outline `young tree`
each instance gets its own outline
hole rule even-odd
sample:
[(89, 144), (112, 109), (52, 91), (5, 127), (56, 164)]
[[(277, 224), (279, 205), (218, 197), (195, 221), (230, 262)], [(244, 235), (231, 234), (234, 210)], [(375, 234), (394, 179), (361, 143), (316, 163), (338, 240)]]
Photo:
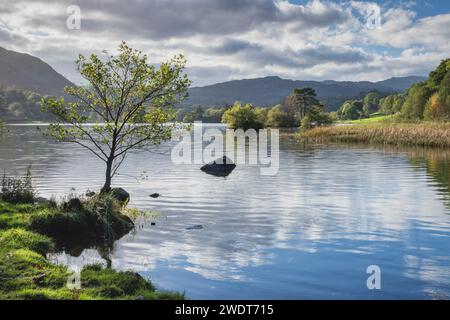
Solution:
[[(75, 143), (87, 149), (106, 164), (105, 181), (101, 193), (110, 192), (112, 179), (130, 151), (147, 148), (170, 138), (171, 126), (166, 123), (174, 118), (172, 106), (186, 97), (190, 81), (184, 73), (185, 59), (180, 55), (173, 58), (157, 67), (148, 63), (146, 55), (122, 42), (117, 56), (106, 56), (104, 60), (94, 54), (87, 58), (81, 54), (76, 62), (77, 69), (83, 78), (90, 84), (86, 87), (66, 87), (65, 92), (74, 98), (73, 102), (66, 102), (62, 99), (48, 98), (42, 100), (43, 109), (55, 115), (56, 120), (45, 129), (45, 134), (59, 141)], [(88, 119), (94, 113), (101, 123), (89, 124)]]

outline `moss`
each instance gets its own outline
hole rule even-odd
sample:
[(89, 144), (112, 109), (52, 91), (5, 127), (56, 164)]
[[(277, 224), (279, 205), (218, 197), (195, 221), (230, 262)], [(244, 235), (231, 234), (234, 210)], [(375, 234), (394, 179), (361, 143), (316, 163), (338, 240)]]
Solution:
[(85, 288), (94, 288), (100, 285), (105, 286), (115, 286), (119, 289), (126, 295), (131, 295), (136, 294), (137, 291), (154, 291), (155, 289), (151, 283), (136, 273), (127, 271), (125, 272), (117, 272), (111, 269), (99, 269), (97, 265), (93, 267), (87, 266), (81, 271), (82, 286)]
[(85, 246), (92, 246), (99, 243), (112, 243), (126, 234), (134, 227), (133, 222), (121, 213), (122, 208), (117, 204), (113, 198), (102, 196), (96, 196), (74, 207), (71, 203), (76, 202), (71, 199), (56, 208), (42, 210), (30, 216), (30, 225), (31, 229), (49, 236), (53, 237), (59, 244), (69, 246), (73, 243), (80, 243), (81, 240)]
[(30, 217), (44, 210), (49, 210), (45, 205), (23, 204), (13, 204), (2, 201), (0, 201), (0, 229), (19, 228), (17, 227), (28, 229), (30, 225)]
[(54, 248), (54, 244), (52, 240), (48, 237), (19, 228), (15, 228), (13, 229), (9, 229), (5, 231), (0, 232), (0, 246), (1, 250), (5, 250), (28, 249), (34, 251), (43, 255), (50, 251)]
[(111, 298), (130, 299), (142, 298), (150, 300), (157, 299), (168, 299), (175, 300), (184, 299), (184, 295), (176, 292), (161, 292), (156, 290), (152, 283), (138, 274), (130, 271), (120, 272), (105, 268), (103, 268), (99, 265), (93, 265), (91, 266), (86, 266), (81, 273), (81, 279), (82, 287), (85, 293), (92, 297), (99, 299)]
[(67, 289), (65, 290), (55, 290), (44, 288), (37, 289), (26, 289), (18, 291), (13, 298), (24, 300), (68, 300), (73, 298), (73, 292)]
[(101, 296), (111, 298), (117, 298), (123, 296), (124, 294), (123, 290), (122, 290), (118, 287), (114, 285), (110, 285), (110, 286), (101, 287), (98, 291), (101, 295)]
[(50, 263), (45, 257), (38, 253), (27, 249), (20, 249), (11, 251), (2, 250), (0, 253), (0, 291), (7, 295), (13, 296), (19, 291), (26, 289), (36, 289), (41, 287), (45, 287), (51, 289), (58, 289), (63, 288), (67, 280), (69, 274), (66, 268), (61, 266), (57, 266)]
[[(89, 233), (98, 231), (99, 221), (111, 222), (110, 217), (104, 220), (98, 218), (91, 213), (63, 212), (59, 208), (47, 207), (43, 205), (13, 205), (0, 201), (0, 255), (0, 299), (30, 299), (34, 300), (61, 299), (79, 299), (83, 300), (98, 299), (184, 299), (184, 294), (157, 291), (151, 282), (134, 272), (120, 272), (105, 268), (99, 265), (87, 266), (81, 272), (81, 290), (73, 291), (67, 288), (67, 281), (71, 273), (65, 266), (54, 265), (48, 261), (44, 255), (54, 249), (54, 240), (45, 235), (38, 233), (37, 229), (50, 233), (54, 232), (53, 227), (61, 236), (72, 227), (79, 232), (87, 229)], [(129, 227), (130, 222), (116, 211), (104, 211), (100, 208), (97, 214), (102, 212), (114, 215), (119, 220), (113, 220), (120, 225)], [(111, 225), (113, 232), (121, 231), (119, 227)], [(94, 229), (90, 223), (98, 223)]]
[(68, 212), (63, 212), (56, 210), (43, 210), (30, 217), (30, 225), (31, 229), (56, 238), (67, 237), (74, 235), (81, 238), (86, 237), (90, 232), (90, 226), (84, 213)]

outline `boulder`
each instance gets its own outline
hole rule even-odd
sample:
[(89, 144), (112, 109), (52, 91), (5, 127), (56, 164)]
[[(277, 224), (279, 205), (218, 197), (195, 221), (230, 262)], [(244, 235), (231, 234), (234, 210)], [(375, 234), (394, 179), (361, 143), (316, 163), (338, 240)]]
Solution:
[(208, 174), (220, 177), (224, 177), (228, 176), (235, 168), (236, 166), (237, 165), (232, 162), (232, 160), (225, 156), (222, 157), (217, 159), (212, 162), (209, 163), (200, 168), (202, 171)]
[(123, 204), (128, 202), (130, 198), (130, 194), (125, 190), (122, 188), (115, 188), (111, 189), (111, 195), (118, 201)]

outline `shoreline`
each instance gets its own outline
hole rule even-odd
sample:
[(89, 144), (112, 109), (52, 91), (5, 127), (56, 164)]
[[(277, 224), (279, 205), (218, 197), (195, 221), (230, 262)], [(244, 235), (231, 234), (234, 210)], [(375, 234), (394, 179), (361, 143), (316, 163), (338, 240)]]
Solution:
[[(35, 223), (36, 219), (52, 225), (57, 221), (67, 227), (67, 214), (45, 204), (13, 204), (0, 199), (0, 270), (0, 299), (53, 300), (95, 300), (100, 299), (125, 300), (180, 300), (185, 299), (184, 294), (175, 292), (157, 290), (150, 280), (133, 271), (117, 271), (98, 264), (84, 266), (78, 274), (73, 273), (68, 267), (51, 262), (48, 258), (48, 254), (58, 252), (58, 242), (66, 240), (71, 236), (64, 235), (61, 240), (40, 230)], [(72, 287), (71, 282), (74, 276), (79, 278), (79, 286)], [(79, 216), (80, 223), (85, 223), (89, 220)], [(83, 239), (79, 239), (80, 244)]]

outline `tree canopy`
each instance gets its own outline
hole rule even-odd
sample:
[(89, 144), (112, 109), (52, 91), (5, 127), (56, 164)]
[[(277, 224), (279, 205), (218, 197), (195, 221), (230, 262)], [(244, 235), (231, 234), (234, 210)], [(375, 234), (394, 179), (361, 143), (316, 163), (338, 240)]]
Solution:
[(378, 92), (370, 92), (364, 97), (363, 102), (363, 109), (364, 113), (368, 116), (373, 113), (378, 111), (380, 106), (380, 102), (381, 96)]
[[(102, 192), (110, 191), (112, 179), (130, 151), (138, 149), (144, 149), (170, 138), (171, 127), (166, 123), (174, 118), (172, 106), (186, 97), (190, 81), (184, 72), (185, 60), (183, 56), (179, 55), (157, 67), (149, 63), (146, 55), (123, 42), (119, 47), (117, 56), (107, 55), (103, 59), (94, 53), (88, 58), (80, 54), (76, 62), (77, 70), (89, 85), (85, 87), (66, 87), (65, 92), (74, 98), (74, 102), (67, 102), (63, 99), (47, 98), (42, 100), (43, 109), (52, 113), (57, 119), (46, 129), (45, 134), (59, 141), (75, 143), (89, 150), (106, 164), (105, 181)], [(89, 124), (89, 114), (95, 114), (101, 123)]]
[(312, 88), (305, 87), (307, 88), (300, 88), (294, 89), (293, 93), (286, 98), (285, 105), (294, 109), (298, 114), (300, 120), (307, 115), (313, 112), (316, 107), (321, 105), (321, 104), (317, 97), (315, 90)]
[(450, 59), (444, 59), (435, 70), (431, 72), (427, 81), (414, 85), (406, 91), (405, 97), (405, 101), (402, 107), (401, 112), (402, 116), (407, 119), (428, 119), (426, 120), (441, 119), (446, 120), (450, 119)]
[(363, 103), (359, 100), (350, 100), (345, 102), (337, 112), (337, 117), (341, 120), (355, 120), (359, 119), (363, 116), (364, 112), (363, 107), (364, 109), (364, 107)]
[(249, 104), (242, 105), (240, 102), (235, 102), (234, 105), (223, 114), (222, 121), (223, 123), (227, 123), (229, 128), (236, 129), (241, 129), (245, 130), (252, 129), (260, 129), (264, 127), (264, 123), (260, 122), (261, 121), (258, 117), (256, 109), (253, 105)]

